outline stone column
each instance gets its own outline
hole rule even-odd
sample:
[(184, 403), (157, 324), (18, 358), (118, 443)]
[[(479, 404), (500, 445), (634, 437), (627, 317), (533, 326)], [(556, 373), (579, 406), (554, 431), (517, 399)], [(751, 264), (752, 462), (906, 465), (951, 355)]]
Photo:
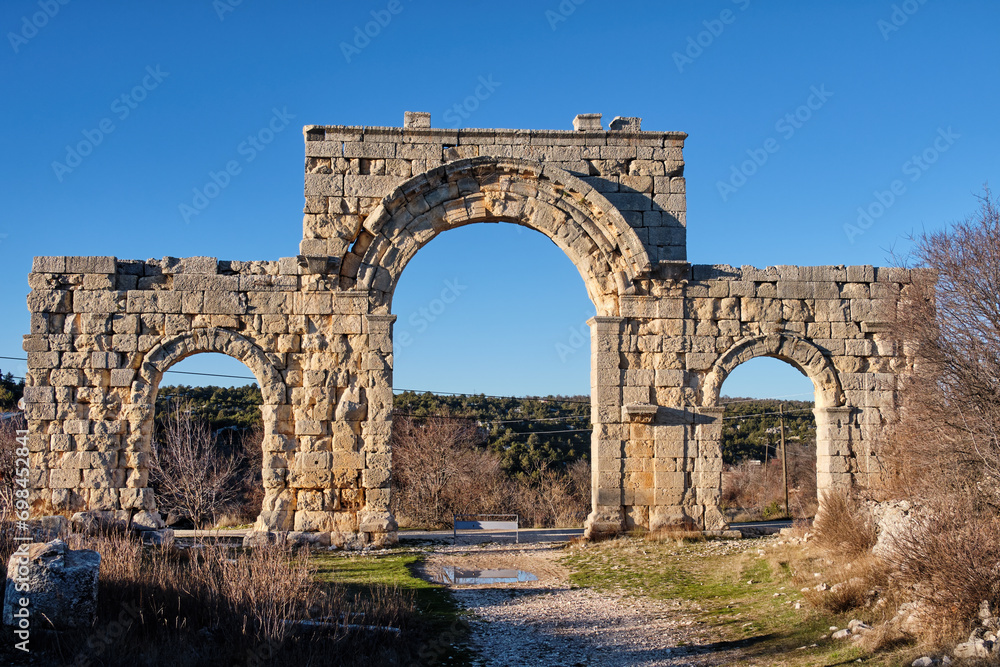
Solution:
[(392, 380), (392, 326), (396, 319), (395, 315), (369, 315), (364, 316), (364, 331), (367, 335), (368, 345), (363, 370), (367, 378), (363, 381), (368, 410), (367, 420), (362, 427), (363, 449), (365, 459), (362, 474), (362, 484), (366, 503), (358, 515), (360, 533), (364, 534), (365, 542), (380, 545), (395, 543), (397, 539), (397, 525), (390, 510), (391, 446), (391, 416), (393, 405)]
[(851, 469), (850, 465), (851, 449), (852, 414), (855, 410), (850, 407), (818, 407), (813, 409), (816, 423), (817, 453), (817, 495), (822, 504), (824, 492), (851, 489)]
[(703, 407), (698, 409), (696, 415), (695, 438), (697, 445), (697, 452), (693, 462), (693, 476), (692, 483), (697, 512), (702, 512), (700, 527), (705, 530), (718, 530), (728, 528), (728, 523), (719, 506), (722, 484), (722, 465), (721, 444), (723, 424), (724, 407)]
[(588, 538), (621, 532), (624, 524), (623, 457), (627, 425), (622, 423), (622, 386), (620, 365), (621, 331), (624, 318), (612, 316), (597, 316), (588, 320), (592, 338), (591, 375), (591, 394), (593, 427), (591, 452), (592, 474), (592, 510), (585, 524), (585, 534)]

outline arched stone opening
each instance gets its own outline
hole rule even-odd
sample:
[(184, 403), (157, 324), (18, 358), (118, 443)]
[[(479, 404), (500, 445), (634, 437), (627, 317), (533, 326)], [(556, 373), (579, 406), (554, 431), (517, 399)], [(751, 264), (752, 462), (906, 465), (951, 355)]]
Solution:
[(288, 444), (294, 441), (285, 383), (274, 358), (251, 341), (227, 329), (206, 328), (166, 338), (151, 349), (144, 357), (131, 387), (131, 403), (127, 414), (130, 433), (141, 435), (134, 447), (143, 455), (131, 457), (127, 476), (147, 492), (146, 509), (155, 511), (151, 492), (148, 488), (148, 472), (145, 459), (151, 454), (157, 394), (165, 372), (182, 360), (199, 353), (220, 353), (239, 360), (253, 373), (261, 390), (262, 398), (261, 412), (264, 438), (263, 444), (262, 477), (266, 495), (256, 524), (259, 530), (287, 529), (292, 520), (287, 498), (286, 476)]
[[(362, 230), (341, 264), (341, 287), (368, 291), (370, 314), (365, 317), (369, 350), (378, 351), (385, 362), (368, 370), (369, 403), (368, 428), (364, 444), (366, 455), (387, 463), (390, 458), (391, 408), (392, 394), (391, 360), (393, 315), (389, 314), (394, 291), (403, 270), (416, 252), (443, 231), (478, 222), (506, 222), (521, 225), (544, 234), (565, 252), (580, 274), (598, 315), (589, 322), (592, 331), (591, 392), (593, 433), (591, 445), (592, 479), (592, 511), (587, 526), (598, 522), (615, 532), (623, 526), (620, 462), (622, 449), (622, 398), (619, 356), (622, 332), (621, 301), (624, 296), (642, 293), (651, 269), (649, 258), (636, 232), (602, 194), (564, 170), (520, 159), (472, 158), (451, 163), (407, 180), (388, 195), (363, 223)], [(369, 502), (365, 514), (374, 526), (378, 522), (393, 523), (388, 510), (388, 470), (373, 493), (366, 483), (366, 498), (379, 498), (378, 507)]]
[(838, 373), (829, 356), (819, 347), (807, 339), (788, 334), (773, 334), (746, 338), (736, 343), (719, 358), (705, 376), (701, 384), (701, 404), (704, 410), (711, 410), (715, 419), (719, 421), (717, 427), (703, 430), (699, 443), (702, 452), (720, 452), (722, 408), (717, 407), (723, 382), (735, 368), (745, 362), (758, 357), (771, 357), (788, 363), (810, 379), (814, 387), (814, 414), (816, 422), (817, 474), (817, 492), (820, 502), (827, 491), (850, 488), (851, 428), (852, 408), (846, 407), (844, 394)]

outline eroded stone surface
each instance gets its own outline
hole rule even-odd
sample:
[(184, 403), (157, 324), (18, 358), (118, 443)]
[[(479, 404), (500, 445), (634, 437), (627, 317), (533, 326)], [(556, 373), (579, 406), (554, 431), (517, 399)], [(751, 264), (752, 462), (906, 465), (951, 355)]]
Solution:
[[(26, 554), (15, 553), (9, 560), (4, 601), (4, 624), (15, 625), (14, 612), (24, 608), (29, 609), (32, 627), (39, 623), (41, 627), (59, 629), (91, 626), (95, 620), (98, 588), (98, 579), (101, 557), (97, 551), (70, 549), (61, 539), (45, 543), (34, 543), (27, 545)], [(28, 605), (19, 604), (22, 597), (30, 600)], [(23, 584), (25, 590), (18, 590), (18, 584)]]

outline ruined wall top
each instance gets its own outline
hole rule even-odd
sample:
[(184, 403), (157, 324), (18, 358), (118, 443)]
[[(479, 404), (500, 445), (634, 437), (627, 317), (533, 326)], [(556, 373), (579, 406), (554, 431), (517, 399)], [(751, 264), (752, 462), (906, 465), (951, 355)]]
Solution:
[(650, 262), (686, 260), (686, 191), (682, 150), (687, 135), (682, 132), (654, 132), (641, 130), (641, 118), (617, 117), (603, 130), (600, 114), (577, 115), (570, 130), (467, 129), (432, 128), (429, 113), (406, 112), (403, 127), (345, 126), (305, 126), (305, 214), (300, 252), (303, 256), (344, 258), (361, 233), (366, 218), (397, 188), (406, 188), (406, 183), (447, 164), (475, 158), (505, 170), (505, 160), (530, 161), (555, 173), (558, 169), (584, 182), (624, 218), (644, 248)]

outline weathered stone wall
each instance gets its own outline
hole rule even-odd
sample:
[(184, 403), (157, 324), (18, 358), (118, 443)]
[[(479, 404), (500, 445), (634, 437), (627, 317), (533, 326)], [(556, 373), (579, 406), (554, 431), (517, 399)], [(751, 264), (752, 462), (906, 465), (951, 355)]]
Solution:
[(578, 269), (599, 315), (592, 319), (593, 511), (587, 523), (591, 533), (684, 523), (711, 530), (725, 525), (718, 503), (721, 481), (719, 388), (732, 368), (755, 356), (775, 356), (800, 368), (816, 385), (820, 490), (868, 483), (876, 467), (871, 448), (895, 408), (896, 352), (883, 335), (883, 320), (910, 279), (906, 271), (860, 267), (770, 267), (691, 266), (685, 262), (684, 133), (641, 132), (638, 119), (617, 119), (603, 132), (599, 116), (577, 116), (574, 131), (432, 130), (427, 114), (407, 114), (405, 128), (306, 127), (306, 206), (300, 255), (275, 262), (220, 261), (203, 257), (138, 261), (101, 257), (37, 257), (30, 278), (31, 333), (23, 341), (29, 357), (25, 402), (29, 423), (35, 505), (51, 511), (102, 510), (122, 515), (156, 508), (147, 480), (155, 396), (164, 371), (181, 359), (200, 352), (222, 352), (246, 363), (263, 390), (265, 502), (256, 527), (262, 531), (320, 531), (345, 544), (392, 541), (396, 527), (389, 510), (392, 385), (392, 293), (413, 254), (442, 231), (477, 222), (510, 222), (538, 230), (564, 250)]

